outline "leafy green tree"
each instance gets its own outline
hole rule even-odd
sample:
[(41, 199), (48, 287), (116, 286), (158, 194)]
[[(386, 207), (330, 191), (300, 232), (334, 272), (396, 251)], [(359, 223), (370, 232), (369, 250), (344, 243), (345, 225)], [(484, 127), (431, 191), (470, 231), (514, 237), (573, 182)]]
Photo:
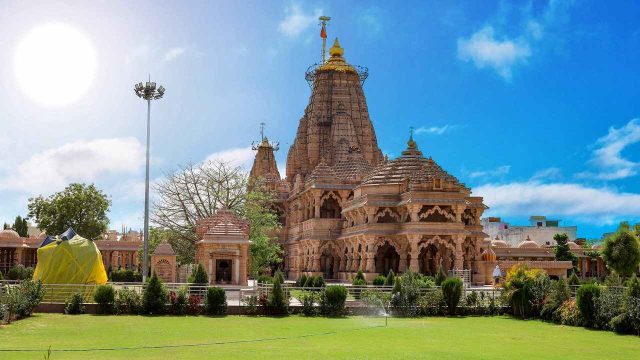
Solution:
[(640, 242), (634, 233), (630, 229), (628, 224), (623, 223), (615, 233), (605, 238), (601, 251), (602, 257), (608, 267), (612, 269), (619, 274), (623, 276), (629, 276), (637, 271), (640, 260)]
[(22, 218), (21, 216), (17, 216), (14, 221), (12, 228), (14, 230), (22, 237), (27, 237), (28, 235), (28, 230), (29, 226), (26, 218)]
[(91, 239), (95, 239), (101, 236), (107, 229), (109, 222), (107, 215), (111, 202), (107, 195), (93, 185), (74, 183), (68, 186), (62, 191), (45, 198), (41, 196), (29, 199), (28, 206), (29, 213), (28, 217), (36, 222), (40, 228), (48, 234), (59, 234), (72, 227), (81, 236)]
[(581, 282), (574, 270), (569, 278), (568, 283), (568, 284), (572, 286), (576, 286), (581, 284)]
[(555, 254), (555, 259), (558, 261), (571, 261), (574, 267), (574, 269), (577, 264), (577, 257), (572, 253), (568, 244), (568, 238), (567, 234), (563, 233), (561, 234), (559, 233), (554, 235), (553, 239), (556, 241)]
[(281, 263), (283, 250), (281, 246), (277, 241), (277, 237), (273, 236), (274, 231), (281, 227), (278, 215), (273, 206), (275, 202), (275, 195), (267, 189), (259, 182), (259, 181), (251, 183), (251, 190), (247, 193), (241, 216), (245, 218), (249, 223), (250, 227), (250, 232), (249, 236), (251, 243), (249, 249), (251, 258), (250, 265), (250, 273), (254, 278), (261, 274), (273, 264)]
[(576, 303), (581, 315), (586, 320), (586, 325), (590, 327), (594, 325), (596, 319), (597, 311), (597, 303), (598, 299), (601, 294), (601, 290), (599, 286), (595, 284), (583, 284), (578, 289), (576, 293)]
[(367, 285), (367, 282), (362, 271), (360, 270), (359, 269), (356, 275), (353, 279), (352, 281), (352, 285), (357, 286), (362, 286)]
[(268, 301), (268, 306), (270, 313), (276, 315), (285, 315), (288, 311), (289, 300), (286, 296), (283, 287), (284, 281), (284, 277), (281, 271), (278, 270), (274, 277), (272, 290), (269, 294)]

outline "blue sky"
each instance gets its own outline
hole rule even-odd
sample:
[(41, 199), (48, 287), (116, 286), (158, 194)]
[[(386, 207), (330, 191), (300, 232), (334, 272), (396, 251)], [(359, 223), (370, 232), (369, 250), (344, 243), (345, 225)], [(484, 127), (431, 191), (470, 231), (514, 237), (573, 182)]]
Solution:
[[(267, 136), (282, 143), (277, 157), (282, 166), (310, 93), (303, 72), (320, 58), (318, 15), (330, 15), (329, 38), (339, 37), (348, 62), (368, 66), (370, 75), (364, 86), (381, 149), (393, 158), (404, 149), (410, 125), (416, 127), (419, 148), (487, 200), (488, 215), (500, 216), (514, 223), (524, 223), (529, 215), (547, 215), (579, 227), (579, 235), (593, 238), (613, 229), (620, 220), (640, 221), (640, 23), (640, 4), (631, 2), (565, 1), (497, 2), (345, 2), (259, 1), (115, 2), (28, 2), (0, 0), (0, 182), (0, 222), (26, 214), (26, 199), (37, 194), (49, 195), (73, 181), (93, 182), (110, 194), (113, 204), (110, 215), (113, 229), (123, 225), (139, 228), (142, 223), (144, 166), (145, 106), (132, 92), (133, 83), (146, 79), (148, 73), (167, 88), (165, 98), (152, 106), (152, 178), (156, 180), (182, 163), (202, 161), (210, 157), (233, 158), (240, 165), (250, 164), (253, 155), (248, 145), (259, 137), (259, 122), (267, 122)], [(86, 94), (70, 105), (55, 107), (39, 105), (17, 86), (15, 53), (20, 41), (32, 29), (51, 22), (66, 24), (82, 32), (93, 46), (97, 58), (94, 84)]]

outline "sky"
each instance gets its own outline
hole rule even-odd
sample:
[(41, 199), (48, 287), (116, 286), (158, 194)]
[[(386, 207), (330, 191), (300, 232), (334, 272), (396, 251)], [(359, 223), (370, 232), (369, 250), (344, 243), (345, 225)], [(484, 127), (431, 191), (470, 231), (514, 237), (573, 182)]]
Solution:
[[(332, 16), (327, 32), (330, 40), (338, 36), (350, 63), (369, 67), (369, 77), (363, 86), (382, 152), (396, 158), (405, 147), (410, 127), (415, 127), (418, 147), (486, 200), (486, 216), (499, 216), (513, 224), (526, 224), (530, 215), (544, 215), (578, 227), (579, 237), (595, 238), (615, 229), (621, 220), (640, 222), (640, 27), (640, 3), (628, 1), (418, 1), (414, 2), (274, 1), (0, 1), (0, 136), (0, 221), (11, 222), (16, 215), (27, 215), (27, 199), (41, 194), (47, 196), (74, 182), (94, 183), (111, 197), (111, 228), (141, 228), (144, 203), (144, 161), (146, 104), (133, 93), (133, 85), (149, 78), (166, 87), (165, 98), (152, 103), (151, 181), (158, 181), (182, 164), (220, 157), (249, 168), (253, 158), (250, 143), (259, 139), (259, 123), (266, 122), (266, 136), (281, 143), (277, 158), (284, 175), (285, 159), (311, 92), (303, 74), (309, 66), (320, 61), (319, 15)], [(19, 49), (30, 33), (50, 24), (62, 25), (80, 32), (85, 50), (59, 66), (72, 66), (81, 75), (58, 78), (47, 89), (48, 72), (41, 76), (39, 62), (50, 57), (27, 57), (26, 65)], [(52, 94), (65, 95), (71, 88), (82, 92), (72, 103), (53, 105), (41, 99)]]

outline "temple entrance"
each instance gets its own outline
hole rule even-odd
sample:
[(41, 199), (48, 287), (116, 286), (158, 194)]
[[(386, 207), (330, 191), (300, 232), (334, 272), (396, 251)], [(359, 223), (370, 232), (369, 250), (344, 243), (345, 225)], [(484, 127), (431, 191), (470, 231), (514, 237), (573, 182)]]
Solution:
[(335, 279), (339, 278), (339, 258), (330, 253), (328, 250), (325, 250), (322, 255), (320, 259), (320, 264), (321, 270), (325, 279)]
[(440, 254), (438, 254), (438, 249), (436, 245), (430, 244), (422, 249), (419, 256), (419, 269), (420, 273), (431, 276), (435, 276), (437, 273), (440, 261)]
[(397, 274), (400, 260), (400, 256), (393, 245), (388, 244), (390, 243), (386, 243), (379, 247), (376, 253), (375, 262), (376, 272), (380, 274), (387, 275), (391, 269)]
[(231, 282), (232, 275), (231, 272), (231, 260), (223, 259), (217, 259), (216, 262), (216, 283), (227, 283)]

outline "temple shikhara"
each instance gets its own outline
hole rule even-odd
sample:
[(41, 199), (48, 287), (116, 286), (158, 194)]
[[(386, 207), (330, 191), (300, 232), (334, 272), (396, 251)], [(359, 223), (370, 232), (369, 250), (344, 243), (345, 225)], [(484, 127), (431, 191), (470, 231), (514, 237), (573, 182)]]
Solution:
[(281, 178), (273, 155), (274, 147), (263, 135), (250, 176), (260, 177), (280, 195), (284, 227), (280, 237), (285, 249), (284, 267), (290, 280), (304, 274), (322, 275), (328, 279), (348, 280), (360, 269), (369, 280), (392, 269), (396, 273), (408, 270), (434, 275), (440, 265), (446, 270), (476, 270), (481, 257), (482, 245), (487, 235), (483, 233), (480, 218), (486, 207), (481, 198), (472, 196), (472, 191), (428, 156), (411, 136), (401, 156), (392, 160), (386, 158), (378, 146), (375, 129), (370, 118), (362, 85), (368, 74), (366, 69), (349, 64), (344, 57), (344, 51), (337, 38), (329, 51), (329, 60), (310, 68), (306, 77), (312, 89), (309, 102), (299, 123), (296, 137), (287, 154), (286, 179)]

